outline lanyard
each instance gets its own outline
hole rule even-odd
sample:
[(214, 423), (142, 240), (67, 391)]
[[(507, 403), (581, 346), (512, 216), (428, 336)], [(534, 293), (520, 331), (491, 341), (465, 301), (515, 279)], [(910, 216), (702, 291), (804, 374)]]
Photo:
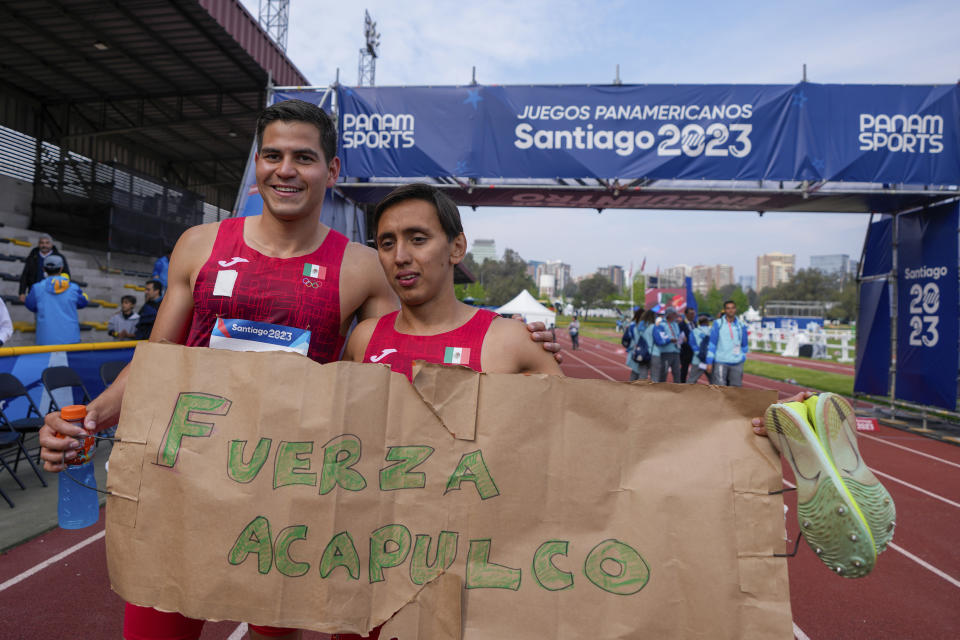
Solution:
[(674, 340), (676, 340), (676, 334), (673, 328), (673, 324), (668, 321), (667, 322), (668, 328), (670, 332), (673, 339)]
[[(736, 344), (737, 340), (735, 339), (734, 334), (732, 329), (732, 325), (728, 320), (727, 322), (731, 340)], [(738, 335), (739, 333), (739, 327), (738, 329)]]

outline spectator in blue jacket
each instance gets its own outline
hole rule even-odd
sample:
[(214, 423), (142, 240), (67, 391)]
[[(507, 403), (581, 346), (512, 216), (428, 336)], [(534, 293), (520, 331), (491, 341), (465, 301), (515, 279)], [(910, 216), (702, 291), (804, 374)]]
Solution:
[(710, 341), (707, 356), (707, 371), (711, 376), (711, 384), (726, 386), (742, 386), (743, 366), (748, 348), (748, 329), (737, 317), (737, 307), (735, 302), (727, 299), (724, 303), (723, 316), (714, 322), (711, 330)]
[(626, 352), (626, 364), (631, 368), (630, 380), (645, 380), (649, 378), (651, 366), (651, 359), (643, 363), (634, 361), (633, 354), (640, 340), (645, 340), (649, 352), (651, 343), (650, 339), (645, 337), (647, 328), (655, 324), (656, 316), (651, 310), (636, 309), (633, 322), (626, 327), (625, 333), (630, 333), (631, 337)]
[(665, 319), (657, 325), (652, 334), (659, 362), (651, 364), (651, 371), (653, 382), (663, 382), (667, 380), (667, 374), (668, 370), (672, 372), (672, 381), (680, 383), (680, 346), (685, 340), (677, 322), (679, 315), (674, 307), (668, 306), (665, 311)]
[(686, 383), (691, 384), (695, 384), (702, 374), (706, 373), (707, 365), (704, 361), (707, 353), (703, 353), (703, 359), (701, 359), (701, 346), (706, 340), (706, 350), (709, 349), (709, 342), (711, 330), (711, 322), (709, 316), (703, 315), (699, 319), (698, 324), (690, 333), (689, 343), (692, 350), (692, 357), (690, 369), (687, 375)]
[(79, 286), (70, 282), (69, 276), (62, 273), (64, 262), (62, 256), (51, 254), (44, 259), (43, 267), (47, 277), (31, 287), (25, 299), (25, 306), (36, 313), (36, 345), (72, 344), (80, 342), (79, 320), (77, 310), (87, 306), (88, 299)]
[(152, 273), (151, 278), (160, 282), (164, 291), (166, 290), (168, 281), (169, 257), (169, 253), (166, 253), (155, 261)]

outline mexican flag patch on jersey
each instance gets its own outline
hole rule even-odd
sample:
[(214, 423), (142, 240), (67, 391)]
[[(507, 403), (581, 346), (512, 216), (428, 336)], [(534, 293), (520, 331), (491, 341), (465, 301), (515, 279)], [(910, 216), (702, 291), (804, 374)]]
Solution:
[(305, 263), (303, 269), (303, 276), (320, 279), (325, 279), (326, 267), (309, 263)]
[(465, 365), (469, 362), (470, 352), (470, 348), (454, 347), (445, 347), (444, 364), (456, 364)]

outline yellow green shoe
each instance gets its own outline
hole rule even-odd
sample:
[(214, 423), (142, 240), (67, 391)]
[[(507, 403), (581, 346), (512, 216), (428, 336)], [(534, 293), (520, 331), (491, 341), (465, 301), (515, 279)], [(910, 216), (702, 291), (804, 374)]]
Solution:
[(766, 410), (765, 421), (768, 434), (777, 439), (780, 451), (795, 473), (798, 499), (797, 511), (800, 528), (808, 544), (827, 566), (841, 576), (853, 578), (867, 575), (876, 563), (876, 548), (870, 528), (854, 497), (846, 487), (814, 428), (808, 420), (808, 408), (803, 402), (773, 404)]
[(894, 533), (896, 514), (892, 497), (867, 466), (860, 454), (857, 443), (856, 420), (853, 408), (845, 398), (832, 393), (824, 393), (817, 397), (811, 397), (806, 402), (812, 424), (816, 425), (816, 432), (827, 451), (843, 482), (858, 505), (868, 524), (878, 553), (885, 550)]

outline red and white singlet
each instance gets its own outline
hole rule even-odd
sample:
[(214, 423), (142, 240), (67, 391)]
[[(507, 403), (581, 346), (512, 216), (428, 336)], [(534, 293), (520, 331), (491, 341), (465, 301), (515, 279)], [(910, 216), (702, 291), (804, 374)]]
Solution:
[(492, 322), (499, 314), (479, 308), (471, 319), (459, 327), (448, 332), (434, 335), (424, 336), (399, 333), (394, 329), (399, 310), (380, 317), (365, 351), (363, 362), (379, 362), (389, 365), (394, 372), (402, 373), (412, 380), (412, 362), (418, 360), (443, 364), (460, 364), (481, 372), (481, 353), (484, 337)]
[(248, 320), (310, 330), (311, 336), (307, 356), (320, 363), (332, 362), (339, 357), (344, 341), (340, 333), (339, 281), (341, 265), (348, 239), (331, 228), (319, 248), (311, 254), (285, 259), (266, 256), (248, 246), (243, 240), (244, 218), (230, 218), (222, 221), (210, 256), (199, 272), (194, 289), (194, 311), (186, 342), (186, 346), (208, 346), (212, 330), (218, 317)]

